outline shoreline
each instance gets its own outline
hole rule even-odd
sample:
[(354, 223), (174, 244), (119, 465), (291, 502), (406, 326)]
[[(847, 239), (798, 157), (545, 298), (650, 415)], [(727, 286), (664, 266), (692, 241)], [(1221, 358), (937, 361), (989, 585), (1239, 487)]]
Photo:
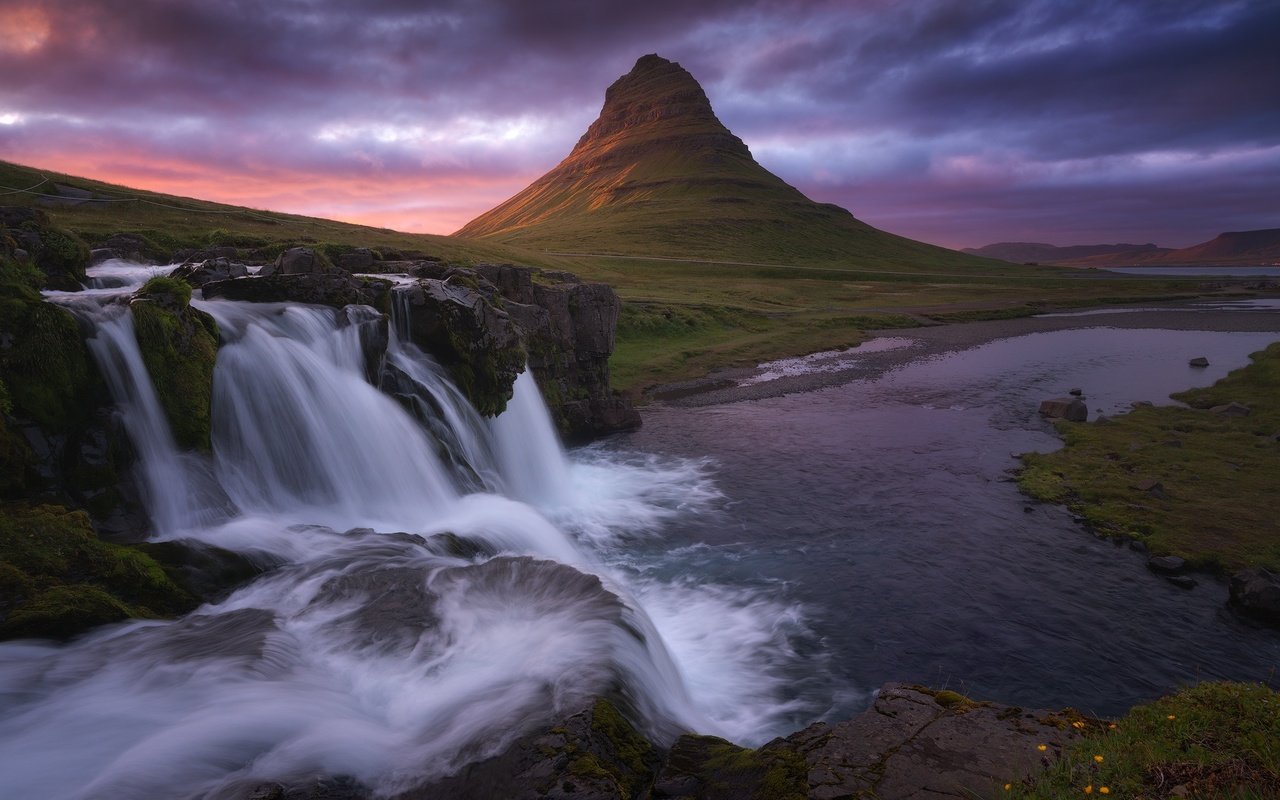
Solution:
[[(1274, 332), (1280, 338), (1280, 312), (1269, 310), (1199, 310), (1185, 302), (1164, 307), (1154, 304), (1135, 306), (1103, 306), (1054, 314), (996, 320), (948, 323), (917, 328), (869, 330), (870, 339), (849, 350), (810, 354), (780, 361), (820, 361), (826, 370), (764, 379), (762, 366), (722, 369), (697, 379), (655, 386), (642, 395), (653, 406), (696, 407), (725, 404), (819, 390), (860, 380), (871, 380), (911, 362), (970, 349), (998, 340), (1046, 332), (1099, 328), (1150, 329), (1221, 332)], [(887, 338), (908, 340), (903, 346), (878, 351), (861, 349), (868, 343)]]

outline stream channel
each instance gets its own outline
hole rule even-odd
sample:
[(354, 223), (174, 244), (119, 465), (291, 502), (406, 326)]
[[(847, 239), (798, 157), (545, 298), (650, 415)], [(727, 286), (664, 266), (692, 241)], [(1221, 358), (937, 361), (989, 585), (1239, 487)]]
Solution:
[[(0, 796), (19, 798), (241, 797), (261, 782), (341, 773), (388, 796), (492, 753), (610, 691), (659, 743), (690, 729), (754, 746), (819, 719), (843, 719), (863, 709), (883, 681), (913, 681), (1028, 706), (1066, 706), (1109, 715), (1185, 683), (1212, 678), (1276, 681), (1280, 634), (1236, 618), (1224, 605), (1225, 586), (1210, 578), (1189, 592), (1147, 572), (1139, 555), (1088, 535), (1062, 508), (1029, 503), (1007, 478), (1019, 452), (1054, 449), (1060, 441), (1036, 414), (1037, 402), (1077, 386), (1106, 414), (1219, 378), (1278, 334), (1085, 328), (1009, 338), (901, 365), (878, 376), (810, 392), (698, 408), (650, 407), (642, 429), (566, 453), (558, 445), (532, 377), (522, 375), (508, 410), (494, 421), (478, 418), (431, 359), (393, 334), (387, 357), (400, 402), (370, 385), (359, 336), (370, 314), (313, 307), (195, 300), (218, 321), (223, 339), (215, 375), (213, 454), (177, 452), (136, 349), (125, 299), (152, 271), (110, 262), (95, 270), (96, 290), (50, 295), (97, 331), (91, 342), (140, 456), (140, 475), (157, 539), (191, 539), (238, 551), (272, 569), (228, 597), (176, 621), (137, 621), (105, 627), (67, 644), (31, 641), (0, 644)], [(812, 359), (767, 366), (785, 373), (831, 366)], [(1208, 370), (1189, 370), (1188, 355), (1208, 356)], [(888, 340), (865, 352), (910, 346)]]

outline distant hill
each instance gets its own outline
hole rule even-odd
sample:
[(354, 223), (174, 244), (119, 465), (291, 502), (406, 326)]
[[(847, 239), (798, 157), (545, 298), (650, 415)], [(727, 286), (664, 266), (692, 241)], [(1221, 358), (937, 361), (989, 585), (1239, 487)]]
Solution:
[(1168, 252), (1167, 248), (1160, 248), (1153, 244), (1106, 244), (1065, 246), (1061, 247), (1043, 243), (1019, 242), (1001, 242), (978, 248), (965, 248), (961, 252), (1017, 263), (1028, 263), (1053, 264), (1090, 257), (1112, 255), (1134, 256), (1159, 252)]
[(700, 84), (679, 64), (648, 54), (607, 89), (601, 113), (562, 162), (515, 196), (471, 221), (454, 235), (464, 238), (494, 240), (531, 249), (777, 263), (835, 263), (884, 267), (993, 266), (991, 262), (881, 231), (858, 220), (839, 206), (814, 202), (755, 162), (747, 146), (718, 120)]
[(1160, 248), (1152, 244), (1137, 245), (1123, 244), (1084, 245), (1060, 247), (1047, 244), (1008, 242), (967, 249), (962, 252), (1019, 263), (1035, 262), (1041, 264), (1094, 267), (1176, 265), (1192, 266), (1235, 265), (1264, 265), (1280, 263), (1280, 228), (1238, 232), (1225, 232), (1209, 241), (1181, 249)]

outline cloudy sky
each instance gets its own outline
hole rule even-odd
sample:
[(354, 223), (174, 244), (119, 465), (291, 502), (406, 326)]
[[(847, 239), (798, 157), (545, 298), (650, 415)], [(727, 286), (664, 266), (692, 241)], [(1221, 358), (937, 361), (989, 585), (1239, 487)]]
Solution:
[(815, 199), (840, 204), (865, 221), (893, 232), (956, 248), (1012, 239), (1068, 244), (1123, 241), (1184, 247), (1222, 231), (1280, 227), (1280, 3), (1275, 0), (829, 0), (585, 2), (539, 0), (0, 0), (0, 159), (172, 193), (414, 231), (447, 233), (521, 189), (564, 157), (600, 109), (605, 88), (646, 52), (679, 61), (702, 83), (722, 121), (748, 144), (760, 163)]

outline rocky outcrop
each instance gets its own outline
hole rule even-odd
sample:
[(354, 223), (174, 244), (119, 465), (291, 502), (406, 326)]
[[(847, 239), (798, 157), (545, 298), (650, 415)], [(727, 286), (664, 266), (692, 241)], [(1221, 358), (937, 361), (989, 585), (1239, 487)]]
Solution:
[(167, 417), (175, 441), (180, 447), (208, 451), (210, 447), (213, 375), (219, 338), (217, 325), (211, 316), (189, 306), (192, 288), (184, 282), (168, 277), (152, 278), (136, 292), (130, 303), (135, 333), (143, 360)]
[(1274, 624), (1280, 624), (1280, 575), (1261, 567), (1254, 567), (1237, 572), (1231, 576), (1229, 593), (1232, 605), (1250, 615)]
[(919, 797), (960, 798), (997, 796), (1004, 784), (1019, 781), (1051, 763), (1074, 735), (1070, 720), (1053, 712), (1026, 710), (994, 703), (974, 702), (955, 693), (891, 683), (882, 688), (871, 709), (846, 722), (834, 726), (818, 723), (781, 741), (802, 755), (808, 767), (808, 797), (823, 800), (852, 796), (873, 796), (884, 800)]
[(660, 751), (640, 735), (608, 700), (598, 701), (553, 727), (518, 740), (498, 756), (468, 765), (454, 775), (396, 796), (396, 800), (434, 800), (439, 797), (454, 800), (543, 800), (625, 800), (645, 796), (661, 760)]
[(491, 416), (502, 412), (510, 399), (515, 378), (524, 368), (527, 356), (522, 336), (508, 312), (484, 294), (474, 277), (456, 271), (444, 280), (427, 278), (398, 290), (398, 308), (404, 316), (402, 323), (410, 341), (435, 357), (449, 372), (454, 382), (480, 413)]
[(615, 347), (615, 331), (621, 303), (608, 285), (583, 282), (571, 274), (509, 265), (479, 264), (474, 270), (500, 292), (509, 315), (523, 331), (530, 364), (548, 406), (562, 434), (573, 441), (638, 427), (641, 422), (629, 399), (609, 387), (608, 359)]
[(207, 283), (245, 277), (249, 274), (246, 265), (226, 257), (215, 257), (198, 262), (191, 262), (185, 263), (169, 275), (173, 278), (183, 280), (197, 288), (203, 287)]
[(557, 798), (580, 800), (630, 800), (635, 797), (671, 800), (741, 800), (771, 798), (826, 800), (869, 796), (884, 799), (1000, 797), (1006, 784), (1015, 784), (1051, 765), (1082, 727), (1096, 723), (1071, 712), (1039, 711), (970, 700), (956, 693), (900, 684), (886, 684), (869, 710), (840, 724), (819, 723), (753, 750), (710, 736), (685, 734), (664, 752), (642, 736), (608, 700), (602, 700), (550, 728), (521, 738), (497, 756), (470, 764), (453, 775), (397, 796), (397, 800), (508, 798), (514, 800)]
[(385, 313), (389, 310), (390, 283), (382, 280), (355, 277), (343, 272), (331, 273), (280, 274), (224, 280), (216, 280), (203, 284), (202, 290), (206, 299), (221, 298), (253, 302), (292, 302), (330, 306), (338, 308), (353, 304), (368, 305)]
[(110, 259), (122, 259), (134, 262), (148, 264), (170, 263), (168, 253), (161, 247), (144, 235), (135, 233), (116, 233), (102, 240), (96, 241), (91, 252), (91, 264), (97, 264)]

